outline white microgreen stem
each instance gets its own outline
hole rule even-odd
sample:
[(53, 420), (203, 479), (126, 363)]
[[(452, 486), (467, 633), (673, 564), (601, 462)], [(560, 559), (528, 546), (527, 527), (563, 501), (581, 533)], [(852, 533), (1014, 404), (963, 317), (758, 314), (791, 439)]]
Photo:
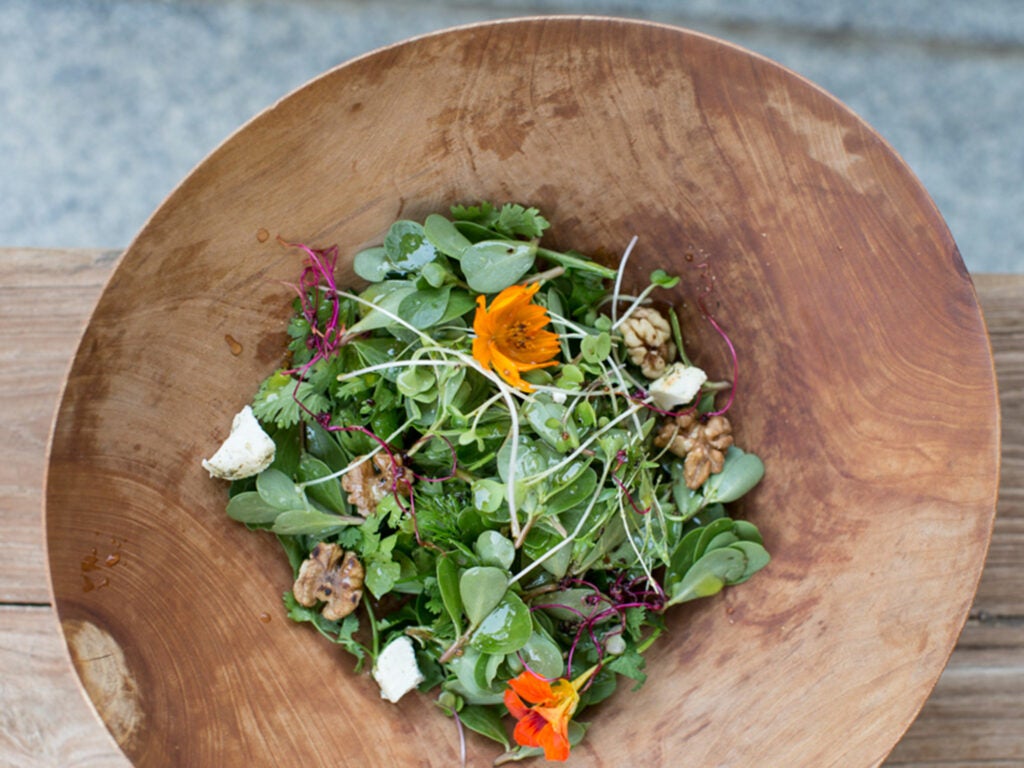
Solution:
[(528, 276), (519, 281), (518, 285), (526, 286), (536, 282), (541, 282), (559, 277), (565, 273), (565, 267), (561, 266), (557, 266), (547, 270)]
[[(332, 473), (296, 484), (298, 488), (304, 489), (309, 486), (320, 484), (343, 476), (371, 459), (384, 448), (379, 442), (375, 447), (365, 454), (352, 461), (345, 467)], [(413, 420), (409, 419), (401, 425), (389, 435), (383, 439), (382, 443), (386, 444), (402, 435), (411, 424)]]
[[(628, 393), (630, 389), (623, 375), (623, 367), (616, 358), (616, 364), (612, 368), (618, 380), (620, 386), (622, 390)], [(638, 413), (639, 409), (631, 409), (633, 416), (633, 421), (637, 434), (642, 434), (642, 427)]]
[(626, 266), (638, 239), (635, 235), (630, 241), (621, 259), (616, 273), (612, 297), (612, 327), (614, 328), (617, 324), (617, 308)]
[[(515, 504), (515, 465), (517, 460), (520, 425), (513, 390), (496, 375), (480, 366), (473, 358), (458, 351), (438, 346), (433, 351), (454, 356), (463, 364), (469, 366), (492, 381), (498, 389), (507, 406), (511, 421), (511, 427), (508, 439), (512, 441), (510, 452), (510, 468), (506, 491), (510, 515), (511, 528), (514, 538), (518, 538), (520, 531), (520, 525)], [(352, 372), (339, 375), (339, 380), (390, 368), (419, 366), (436, 367), (448, 367), (458, 364), (448, 360), (434, 360), (414, 359), (412, 360), (398, 360), (375, 364)]]
[(565, 467), (586, 451), (589, 447), (602, 436), (643, 406), (634, 403), (628, 410), (612, 419), (603, 427), (599, 429), (571, 453), (561, 461), (543, 471), (522, 479), (524, 486), (532, 486)]
[(615, 274), (615, 270), (592, 261), (567, 254), (540, 247), (535, 251), (537, 255), (548, 260), (564, 266), (594, 273), (605, 279), (611, 279)]
[(471, 427), (469, 431), (475, 432), (481, 418), (497, 401), (502, 399), (503, 393), (499, 391), (467, 415), (473, 415), (473, 419)]
[[(647, 287), (639, 296), (634, 298), (630, 305), (620, 318), (612, 323), (612, 331), (616, 330), (634, 313), (636, 309), (643, 305), (647, 299), (657, 286), (652, 284)], [(619, 297), (619, 300), (625, 300), (627, 297)], [(613, 313), (615, 312), (615, 308), (613, 304)]]
[[(649, 566), (636, 544), (635, 537), (630, 534), (630, 516), (629, 512), (632, 511), (632, 504), (629, 505), (629, 509), (627, 512), (626, 495), (626, 485), (624, 481), (618, 488), (617, 498), (620, 518), (626, 533), (626, 537), (646, 577), (649, 581), (654, 582), (654, 578)], [(632, 481), (634, 477), (630, 477), (629, 480)], [(645, 540), (649, 537), (645, 534)]]
[(510, 585), (518, 581), (566, 546), (570, 545), (580, 533), (587, 522), (602, 493), (610, 471), (610, 464), (606, 463), (600, 480), (584, 512), (572, 533), (512, 577), (509, 582)]
[(419, 337), (424, 343), (432, 346), (436, 345), (434, 339), (392, 312), (382, 307), (355, 294), (346, 291), (336, 290), (338, 296), (352, 300), (379, 312), (389, 319), (411, 331)]

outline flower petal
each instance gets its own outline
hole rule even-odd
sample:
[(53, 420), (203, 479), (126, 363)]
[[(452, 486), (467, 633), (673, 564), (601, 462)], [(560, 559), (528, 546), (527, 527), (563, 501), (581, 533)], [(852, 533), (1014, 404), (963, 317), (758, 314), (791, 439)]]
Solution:
[(491, 357), (490, 365), (499, 376), (512, 386), (526, 392), (532, 392), (534, 388), (519, 375), (520, 370), (525, 370), (524, 366), (513, 361), (506, 357), (496, 346), (491, 345), (489, 349)]
[(513, 691), (524, 699), (534, 704), (553, 704), (557, 700), (551, 685), (548, 681), (526, 669), (518, 676), (508, 681), (508, 684)]
[(538, 746), (543, 747), (546, 760), (551, 761), (566, 761), (570, 754), (570, 742), (568, 736), (567, 721), (559, 721), (560, 728), (553, 722), (548, 729), (543, 729), (538, 735)]
[(530, 708), (526, 704), (514, 690), (510, 689), (506, 689), (504, 693), (504, 703), (510, 714), (518, 720), (523, 718), (530, 712)]
[(482, 367), (487, 368), (492, 367), (491, 340), (483, 335), (478, 335), (473, 339), (472, 348), (472, 356)]
[[(516, 725), (513, 731), (513, 737), (518, 744), (529, 747), (540, 747), (544, 749), (545, 759), (553, 761), (566, 761), (570, 753), (570, 745), (568, 737), (568, 718), (559, 710), (538, 709), (529, 711)], [(553, 713), (557, 716), (551, 721), (544, 715)]]

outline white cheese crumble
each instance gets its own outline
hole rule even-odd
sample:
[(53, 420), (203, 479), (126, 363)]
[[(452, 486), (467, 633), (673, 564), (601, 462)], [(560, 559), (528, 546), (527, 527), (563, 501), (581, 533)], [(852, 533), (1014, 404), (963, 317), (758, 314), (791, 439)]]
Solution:
[(406, 636), (400, 636), (385, 647), (379, 654), (371, 673), (381, 689), (381, 697), (395, 704), (404, 695), (413, 689), (425, 679), (416, 662), (412, 641)]
[(258, 474), (267, 468), (273, 461), (275, 454), (275, 443), (262, 429), (250, 406), (246, 405), (233, 419), (229, 436), (209, 460), (203, 459), (201, 466), (210, 472), (210, 476), (228, 480), (238, 480)]
[(662, 410), (670, 411), (675, 407), (689, 403), (696, 396), (707, 379), (706, 373), (701, 369), (695, 366), (687, 366), (678, 362), (671, 365), (660, 378), (656, 379), (650, 386), (648, 391), (655, 405)]

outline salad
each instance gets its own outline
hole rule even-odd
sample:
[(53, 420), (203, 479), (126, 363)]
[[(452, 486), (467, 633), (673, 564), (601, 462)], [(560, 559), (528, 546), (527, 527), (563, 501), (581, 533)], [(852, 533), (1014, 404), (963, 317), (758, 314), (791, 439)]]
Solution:
[(735, 393), (736, 353), (722, 327), (705, 312), (733, 359), (731, 380), (713, 380), (688, 357), (678, 317), (658, 296), (679, 280), (657, 269), (633, 293), (624, 293), (632, 242), (615, 270), (576, 252), (552, 251), (539, 244), (549, 224), (534, 207), (482, 203), (391, 225), (381, 245), (355, 254), (354, 271), (366, 286), (357, 290), (336, 284), (337, 249), (284, 243), (305, 261), (296, 284), (285, 364), (266, 378), (234, 422), (228, 439), (203, 466), (214, 476), (231, 481), (226, 514), (249, 528), (277, 537), (295, 578), (284, 594), (285, 611), (355, 657), (356, 673), (368, 667), (385, 698), (395, 702), (414, 689), (429, 695), (459, 730), (465, 761), (465, 731), (473, 731), (501, 745), (496, 764), (536, 756), (562, 762), (585, 734), (585, 714), (627, 680), (636, 689), (645, 681), (645, 652), (666, 633), (666, 610), (746, 581), (770, 561), (756, 526), (730, 516), (727, 506), (758, 484), (765, 470), (758, 457), (735, 444), (728, 415)]

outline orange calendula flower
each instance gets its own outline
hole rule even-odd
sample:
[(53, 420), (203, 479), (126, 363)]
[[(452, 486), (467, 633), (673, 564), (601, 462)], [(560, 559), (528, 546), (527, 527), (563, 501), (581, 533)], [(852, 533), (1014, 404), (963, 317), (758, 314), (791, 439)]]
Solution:
[(532, 391), (531, 385), (520, 377), (522, 372), (558, 364), (553, 359), (560, 351), (558, 334), (543, 329), (549, 322), (546, 309), (530, 301), (539, 288), (539, 282), (527, 286), (513, 285), (501, 291), (487, 308), (485, 296), (478, 296), (478, 306), (474, 320), (473, 356), (484, 368), (491, 368), (511, 385), (527, 392)]
[(508, 681), (509, 688), (505, 691), (504, 702), (510, 714), (518, 720), (513, 732), (514, 739), (521, 746), (543, 748), (545, 757), (548, 761), (565, 761), (569, 758), (570, 746), (568, 734), (568, 724), (579, 703), (579, 690), (597, 669), (593, 667), (572, 681), (562, 678), (552, 683), (528, 670)]

